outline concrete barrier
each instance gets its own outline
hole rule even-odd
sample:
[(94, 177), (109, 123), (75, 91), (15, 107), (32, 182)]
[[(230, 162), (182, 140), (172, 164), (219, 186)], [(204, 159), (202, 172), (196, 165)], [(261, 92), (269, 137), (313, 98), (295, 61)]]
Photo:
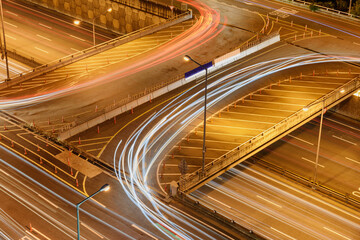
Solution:
[[(61, 141), (69, 138), (86, 130), (87, 129), (95, 126), (118, 115), (137, 107), (151, 99), (156, 98), (188, 83), (203, 77), (205, 74), (205, 70), (198, 73), (187, 78), (182, 78), (170, 83), (167, 85), (147, 94), (144, 94), (140, 97), (133, 99), (125, 104), (107, 112), (101, 113), (97, 116), (92, 119), (83, 122), (72, 128), (64, 125), (62, 133), (60, 133), (58, 137)], [(222, 60), (208, 69), (210, 73), (211, 72), (215, 71), (231, 63), (273, 44), (280, 41), (280, 36), (281, 35), (277, 34), (255, 41), (259, 44), (251, 44), (249, 48), (244, 49), (237, 54), (231, 54), (226, 57), (220, 57)], [(147, 100), (147, 101), (140, 101), (141, 97)]]

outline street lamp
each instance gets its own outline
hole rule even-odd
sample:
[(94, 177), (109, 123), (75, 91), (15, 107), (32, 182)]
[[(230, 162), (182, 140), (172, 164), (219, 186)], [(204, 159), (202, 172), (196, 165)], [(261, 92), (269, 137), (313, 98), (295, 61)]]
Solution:
[(5, 56), (6, 65), (7, 79), (4, 81), (8, 81), (10, 80), (9, 73), (8, 59), (6, 46), (6, 42), (5, 31), (4, 26), (3, 15), (2, 0), (0, 0), (0, 6), (1, 18), (2, 30), (3, 34), (4, 48), (3, 47), (2, 52)]
[(72, 22), (76, 25), (79, 25), (80, 23), (80, 21), (79, 20), (75, 20)]
[[(99, 16), (100, 18), (100, 15), (96, 17), (94, 15), (93, 22), (93, 45), (95, 46), (96, 45), (95, 34), (95, 21)], [(108, 12), (112, 12), (112, 8), (108, 8), (107, 11)]]
[(110, 185), (108, 184), (106, 184), (102, 186), (99, 190), (88, 197), (84, 199), (84, 200), (77, 204), (76, 203), (77, 219), (77, 239), (80, 240), (80, 229), (79, 212), (79, 208), (82, 203), (83, 205), (83, 203), (97, 194), (104, 191), (108, 191), (110, 189)]
[(203, 65), (199, 63), (193, 59), (188, 55), (185, 55), (183, 59), (186, 61), (191, 61), (195, 63), (203, 69), (205, 70), (205, 88), (204, 111), (204, 115), (203, 134), (203, 140), (202, 159), (202, 177), (205, 177), (205, 162), (206, 144), (205, 142), (206, 138), (206, 119), (207, 101), (207, 81), (208, 69)]

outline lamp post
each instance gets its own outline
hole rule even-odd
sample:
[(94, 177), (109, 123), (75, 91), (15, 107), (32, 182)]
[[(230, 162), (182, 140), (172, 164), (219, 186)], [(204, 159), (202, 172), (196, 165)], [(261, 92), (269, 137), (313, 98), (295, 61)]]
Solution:
[(351, 14), (351, 12), (352, 0), (350, 0), (348, 12), (348, 14)]
[(202, 158), (202, 177), (205, 177), (205, 162), (206, 144), (205, 142), (206, 138), (206, 119), (207, 101), (207, 81), (208, 69), (203, 65), (199, 63), (193, 59), (188, 55), (185, 55), (184, 58), (185, 61), (191, 61), (195, 63), (199, 66), (205, 70), (205, 90), (204, 97), (205, 95), (204, 104), (204, 115), (203, 134), (203, 141)]
[(82, 204), (89, 199), (93, 197), (97, 194), (103, 191), (108, 191), (110, 189), (110, 185), (108, 184), (103, 185), (98, 191), (97, 191), (88, 197), (84, 199), (84, 200), (77, 204), (76, 203), (77, 219), (77, 239), (80, 240), (80, 228), (79, 213), (79, 209), (81, 204)]
[[(100, 15), (96, 17), (93, 18), (93, 45), (95, 46), (96, 45), (95, 32), (95, 20), (99, 17), (100, 17)], [(107, 12), (111, 12), (112, 10), (112, 8), (108, 8), (107, 11)]]
[(1, 52), (3, 52), (5, 56), (6, 66), (7, 77), (6, 81), (9, 81), (10, 80), (9, 73), (8, 59), (6, 45), (6, 39), (4, 26), (3, 15), (2, 0), (0, 0), (0, 8), (1, 20), (3, 36), (4, 46), (4, 50)]
[(325, 100), (324, 98), (322, 102), (321, 117), (319, 130), (318, 139), (316, 155), (315, 164), (314, 181), (315, 186), (316, 185), (317, 179), (317, 175), (318, 163), (319, 157), (320, 145), (322, 130), (323, 120), (324, 110)]

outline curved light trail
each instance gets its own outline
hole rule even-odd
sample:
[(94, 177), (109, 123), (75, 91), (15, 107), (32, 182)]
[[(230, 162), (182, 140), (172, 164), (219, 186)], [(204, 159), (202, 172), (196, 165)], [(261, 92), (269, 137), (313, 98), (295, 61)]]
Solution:
[(131, 65), (120, 68), (103, 76), (94, 76), (91, 80), (72, 86), (68, 86), (47, 92), (42, 92), (35, 95), (29, 95), (7, 100), (0, 101), (0, 107), (9, 107), (36, 103), (64, 96), (87, 88), (91, 88), (109, 82), (114, 81), (149, 68), (181, 55), (207, 42), (218, 35), (225, 26), (219, 28), (220, 18), (220, 14), (213, 9), (199, 1), (182, 1), (192, 6), (198, 10), (200, 14), (198, 21), (189, 29), (176, 37), (167, 43), (159, 47), (154, 53), (147, 57), (140, 59)]
[[(189, 234), (176, 222), (179, 221), (202, 234), (204, 233), (199, 231), (193, 221), (186, 218), (175, 210), (169, 207), (158, 198), (158, 194), (154, 193), (154, 188), (163, 190), (161, 195), (166, 195), (165, 191), (161, 188), (158, 180), (155, 181), (149, 177), (156, 174), (150, 174), (151, 171), (155, 171), (160, 165), (160, 161), (173, 142), (179, 140), (179, 134), (203, 113), (203, 89), (197, 90), (202, 83), (200, 82), (174, 99), (159, 111), (155, 113), (142, 123), (131, 135), (125, 142), (121, 141), (118, 144), (114, 154), (114, 167), (117, 171), (117, 175), (120, 182), (128, 196), (141, 210), (148, 220), (161, 231), (162, 231), (158, 224), (159, 223), (172, 231), (175, 235), (183, 239), (190, 239), (194, 237)], [(312, 64), (341, 62), (360, 62), (360, 58), (346, 57), (331, 57), (311, 54), (297, 57), (287, 57), (259, 63), (236, 71), (228, 75), (208, 84), (208, 108), (210, 108), (220, 101), (239, 90), (239, 89), (264, 77), (284, 70)], [(165, 230), (163, 233), (171, 237)], [(178, 221), (171, 221), (170, 219), (176, 219)]]

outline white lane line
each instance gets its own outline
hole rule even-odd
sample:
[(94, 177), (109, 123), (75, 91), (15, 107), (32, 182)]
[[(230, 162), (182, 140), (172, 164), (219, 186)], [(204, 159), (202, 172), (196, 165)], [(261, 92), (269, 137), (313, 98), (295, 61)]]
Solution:
[(36, 47), (34, 48), (36, 49), (43, 52), (48, 53), (48, 52), (40, 48)]
[(231, 209), (231, 207), (214, 198), (210, 196), (206, 196), (209, 198), (216, 202), (217, 202), (225, 206), (226, 206), (226, 207)]
[(335, 135), (332, 135), (332, 137), (336, 138), (343, 141), (351, 144), (356, 146), (358, 144), (355, 143), (342, 138)]
[(295, 240), (297, 239), (290, 236), (289, 235), (282, 232), (272, 227), (271, 228), (271, 229), (287, 237), (291, 239)]
[(15, 16), (18, 16), (18, 14), (8, 11), (6, 11), (6, 12)]
[[(314, 164), (317, 164), (315, 162), (308, 159), (304, 157), (302, 157), (302, 161), (303, 160), (310, 162)], [(318, 166), (324, 168), (324, 165), (318, 164)]]
[(37, 240), (41, 240), (40, 239), (33, 235), (30, 231), (26, 230), (25, 232), (32, 237), (33, 237), (33, 239)]
[(353, 43), (353, 44), (358, 45), (360, 46), (360, 43), (354, 42)]
[(46, 40), (51, 41), (52, 41), (52, 40), (48, 38), (38, 34), (35, 36), (37, 36)]
[(315, 145), (312, 143), (302, 139), (289, 134), (287, 135), (293, 138), (308, 144), (311, 145)]
[(70, 49), (75, 51), (77, 52), (81, 51), (79, 50), (74, 48), (70, 48)]
[(33, 232), (35, 232), (39, 234), (44, 238), (48, 240), (52, 240), (51, 239), (42, 233), (38, 230), (34, 228), (32, 228)]
[(49, 200), (40, 194), (38, 194), (38, 196), (47, 202), (51, 205), (56, 208), (60, 208), (55, 204), (53, 203)]
[(105, 237), (103, 236), (99, 233), (84, 223), (81, 223), (83, 226), (87, 228), (96, 235), (100, 237), (102, 239)]
[(106, 208), (106, 206), (104, 205), (92, 198), (91, 200), (95, 202), (104, 208)]
[(87, 41), (83, 39), (73, 35), (68, 35), (70, 36), (77, 39), (83, 41)]
[(322, 227), (325, 229), (333, 233), (346, 239), (351, 240), (351, 238), (349, 238), (333, 230), (326, 227)]
[(282, 206), (275, 203), (269, 200), (258, 195), (256, 195), (257, 197), (263, 200), (276, 206), (280, 208), (282, 208)]
[(346, 157), (345, 156), (346, 159), (354, 162), (358, 164), (360, 164), (360, 162), (357, 161), (353, 159)]
[(359, 128), (355, 127), (349, 125), (338, 121), (327, 117), (324, 118), (328, 120), (336, 123), (343, 126), (347, 126), (346, 127), (359, 132), (360, 131)]
[(196, 222), (200, 223), (210, 229), (211, 229), (216, 232), (226, 237), (226, 239), (232, 240), (236, 240), (233, 238), (232, 238), (221, 231), (220, 231), (217, 229), (207, 224), (199, 219), (198, 219), (192, 215), (189, 214), (179, 209), (172, 205), (169, 205), (177, 211), (189, 217), (190, 218), (195, 219)]
[(46, 25), (41, 23), (39, 23), (39, 25), (49, 29), (52, 29), (52, 27)]
[(158, 238), (155, 237), (146, 231), (134, 224), (131, 225), (131, 226), (142, 232), (152, 238), (157, 240)]
[(17, 28), (17, 26), (8, 22), (4, 21), (3, 22), (5, 23), (16, 28)]
[(8, 176), (10, 176), (8, 173), (1, 169), (0, 170), (1, 172)]
[(16, 38), (11, 36), (7, 34), (5, 34), (6, 38), (10, 38), (11, 39), (16, 40)]

